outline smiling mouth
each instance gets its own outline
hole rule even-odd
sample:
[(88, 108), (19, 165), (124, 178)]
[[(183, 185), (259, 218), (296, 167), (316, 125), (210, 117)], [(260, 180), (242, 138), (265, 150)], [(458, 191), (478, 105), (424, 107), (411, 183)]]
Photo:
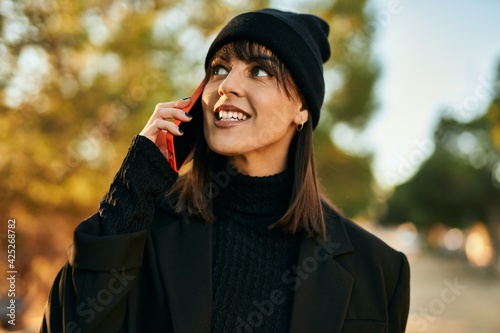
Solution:
[(220, 111), (215, 113), (215, 116), (217, 120), (228, 121), (243, 121), (250, 117), (246, 114), (242, 112), (234, 111)]

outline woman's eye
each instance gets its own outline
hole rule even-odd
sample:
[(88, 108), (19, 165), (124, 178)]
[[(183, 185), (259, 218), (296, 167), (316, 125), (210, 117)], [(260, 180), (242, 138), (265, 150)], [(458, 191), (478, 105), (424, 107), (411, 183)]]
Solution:
[(224, 67), (220, 66), (214, 66), (212, 69), (213, 76), (214, 75), (227, 75), (228, 73), (228, 72)]
[(263, 69), (259, 67), (256, 67), (252, 69), (252, 75), (255, 76), (259, 77), (270, 76), (268, 72)]

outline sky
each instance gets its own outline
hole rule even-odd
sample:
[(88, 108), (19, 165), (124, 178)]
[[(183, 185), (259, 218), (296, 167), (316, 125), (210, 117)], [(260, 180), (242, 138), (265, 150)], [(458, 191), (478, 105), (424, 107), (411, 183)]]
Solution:
[[(379, 103), (379, 110), (365, 132), (364, 139), (375, 152), (374, 170), (377, 178), (383, 185), (392, 185), (407, 179), (425, 158), (432, 150), (432, 134), (441, 111), (446, 108), (458, 119), (469, 120), (483, 112), (492, 97), (491, 88), (495, 85), (493, 73), (500, 58), (500, 19), (500, 1), (488, 0), (400, 0), (398, 13), (391, 16), (392, 20), (375, 35), (374, 53), (382, 68), (382, 73), (377, 86), (377, 99)], [(371, 4), (380, 11), (388, 11), (390, 1), (372, 0)]]
[[(377, 111), (362, 135), (354, 135), (344, 128), (337, 128), (336, 141), (344, 148), (356, 151), (366, 148), (374, 152), (373, 170), (377, 181), (384, 187), (390, 187), (406, 181), (417, 171), (419, 166), (433, 152), (432, 134), (441, 111), (446, 108), (457, 118), (466, 121), (479, 115), (490, 100), (493, 75), (497, 63), (500, 59), (500, 1), (492, 0), (368, 0), (375, 24), (373, 55), (382, 70), (376, 88)], [(275, 0), (272, 5), (290, 10), (305, 1)]]

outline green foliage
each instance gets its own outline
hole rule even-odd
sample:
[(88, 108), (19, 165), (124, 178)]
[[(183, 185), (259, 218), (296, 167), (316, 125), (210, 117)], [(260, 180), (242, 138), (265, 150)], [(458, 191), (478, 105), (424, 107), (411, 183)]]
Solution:
[(352, 216), (365, 213), (373, 198), (371, 187), (373, 177), (370, 165), (372, 157), (368, 154), (361, 156), (354, 156), (337, 147), (330, 134), (333, 125), (343, 122), (355, 130), (362, 130), (374, 112), (375, 106), (373, 95), (373, 88), (378, 76), (378, 68), (371, 60), (371, 41), (373, 36), (368, 31), (367, 26), (370, 19), (364, 12), (366, 1), (334, 1), (317, 13), (327, 20), (331, 25), (330, 41), (332, 48), (332, 57), (325, 67), (325, 74), (327, 83), (330, 77), (335, 77), (338, 83), (334, 89), (327, 92), (320, 125), (316, 130), (315, 141), (317, 167), (323, 187), (327, 195), (345, 214)]
[(372, 174), (370, 166), (371, 158), (355, 156), (350, 155), (337, 148), (325, 133), (318, 131), (315, 135), (315, 155), (317, 171), (320, 177), (320, 182), (326, 195), (344, 214), (351, 216), (364, 212), (371, 202), (373, 195), (369, 186), (372, 180)]

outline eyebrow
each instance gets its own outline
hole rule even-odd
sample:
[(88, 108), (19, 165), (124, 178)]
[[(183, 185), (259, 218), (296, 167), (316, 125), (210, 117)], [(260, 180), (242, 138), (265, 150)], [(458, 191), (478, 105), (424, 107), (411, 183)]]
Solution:
[(228, 53), (225, 53), (221, 54), (217, 55), (219, 56), (214, 57), (214, 61), (215, 60), (218, 58), (226, 62), (230, 62), (232, 58), (232, 55)]

